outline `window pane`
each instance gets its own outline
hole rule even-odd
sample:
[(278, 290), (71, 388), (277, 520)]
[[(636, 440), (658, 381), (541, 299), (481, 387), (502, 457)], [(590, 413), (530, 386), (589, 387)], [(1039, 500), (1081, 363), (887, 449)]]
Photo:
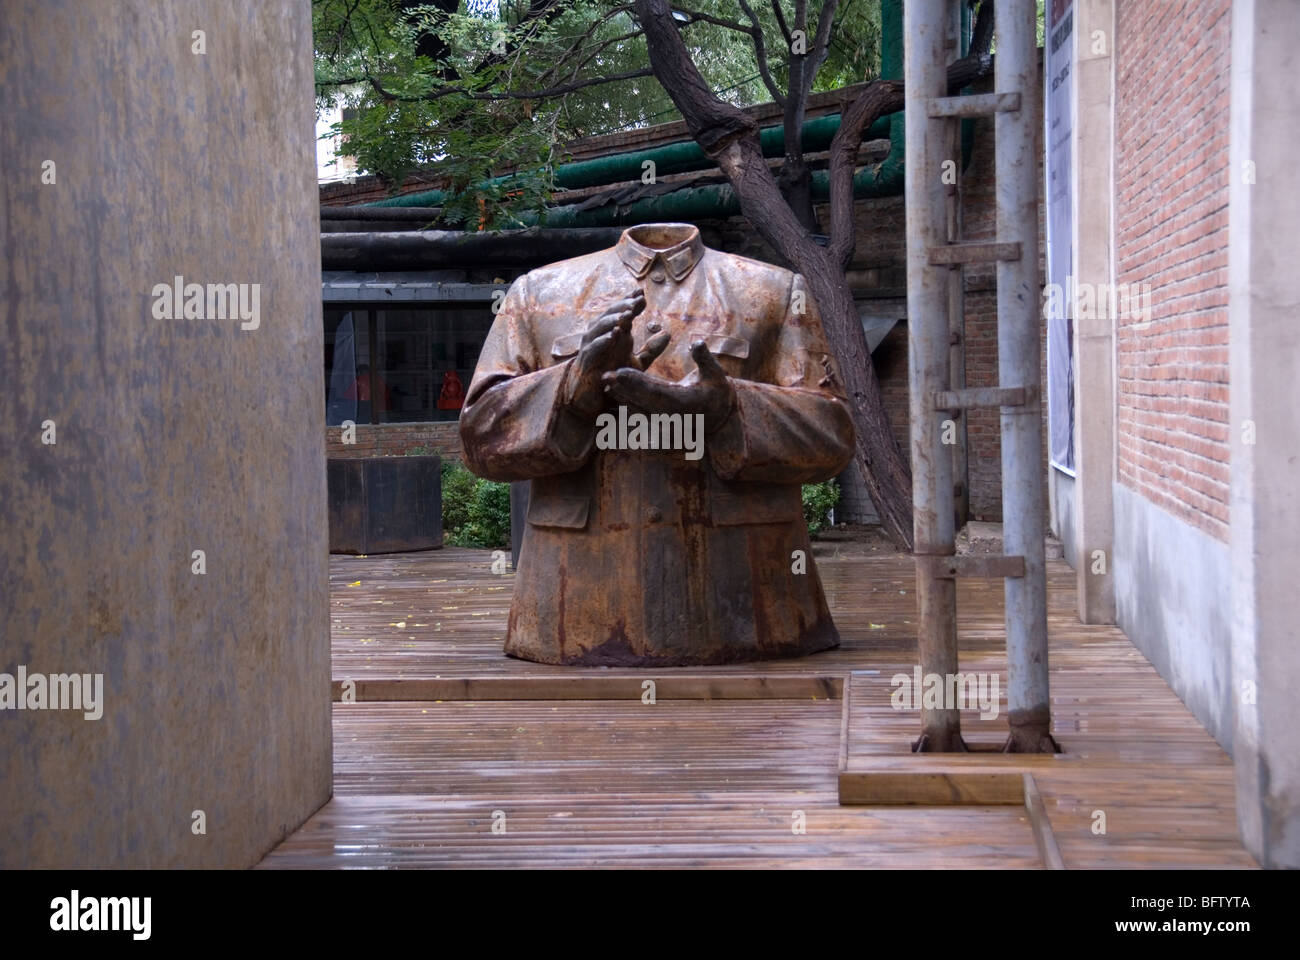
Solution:
[(327, 307), (324, 311), (325, 337), (325, 365), (327, 416), (327, 425), (339, 425), (345, 420), (361, 423), (370, 423), (370, 409), (368, 375), (370, 358), (368, 321), (366, 311)]
[(488, 305), (475, 305), (470, 307), (428, 307), (377, 311), (375, 406), (379, 422), (447, 421), (456, 420), (481, 349), (494, 317)]

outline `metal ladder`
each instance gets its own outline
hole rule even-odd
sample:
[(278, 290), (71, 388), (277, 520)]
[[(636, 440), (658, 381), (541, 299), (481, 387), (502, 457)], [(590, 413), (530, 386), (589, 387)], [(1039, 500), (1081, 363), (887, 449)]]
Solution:
[[(1057, 749), (1050, 732), (1044, 540), (1044, 464), (1041, 435), (1040, 294), (1038, 279), (1038, 173), (1041, 113), (1038, 91), (1035, 0), (996, 0), (994, 94), (948, 97), (946, 68), (957, 52), (962, 0), (907, 0), (904, 9), (904, 67), (906, 134), (906, 207), (910, 404), (916, 574), (919, 611), (918, 644), (922, 672), (947, 678), (959, 672), (956, 621), (956, 580), (960, 577), (1004, 578), (1005, 586), (1010, 736), (1003, 749), (1012, 752), (1051, 752)], [(1000, 408), (1004, 556), (955, 556), (955, 496), (952, 452), (942, 439), (968, 410)], [(956, 190), (944, 182), (944, 162), (955, 158), (960, 120), (991, 115), (996, 119), (996, 242), (962, 242)], [(962, 335), (961, 286), (965, 263), (996, 262), (998, 325), (999, 387), (965, 388), (963, 362), (954, 365), (949, 351)], [(965, 751), (958, 710), (945, 705), (922, 710), (922, 731), (915, 750)], [(960, 161), (947, 171), (959, 177)]]

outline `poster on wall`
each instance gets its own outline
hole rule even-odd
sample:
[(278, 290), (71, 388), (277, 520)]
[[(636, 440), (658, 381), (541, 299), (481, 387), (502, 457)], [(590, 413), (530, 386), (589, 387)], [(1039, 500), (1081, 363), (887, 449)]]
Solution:
[(1052, 466), (1074, 474), (1074, 404), (1072, 319), (1072, 223), (1071, 198), (1072, 102), (1074, 45), (1073, 28), (1073, 0), (1049, 0), (1046, 9), (1045, 91), (1046, 259), (1047, 282), (1056, 292), (1046, 298), (1049, 436), (1049, 453)]

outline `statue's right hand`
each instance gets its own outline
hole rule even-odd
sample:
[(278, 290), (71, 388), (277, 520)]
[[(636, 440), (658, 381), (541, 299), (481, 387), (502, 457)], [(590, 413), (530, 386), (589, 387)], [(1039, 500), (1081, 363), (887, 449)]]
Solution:
[(632, 341), (631, 327), (633, 319), (645, 309), (646, 302), (643, 290), (638, 289), (630, 296), (614, 303), (592, 322), (584, 333), (572, 376), (568, 398), (568, 403), (582, 413), (594, 415), (604, 403), (604, 390), (600, 379), (605, 372), (630, 365)]

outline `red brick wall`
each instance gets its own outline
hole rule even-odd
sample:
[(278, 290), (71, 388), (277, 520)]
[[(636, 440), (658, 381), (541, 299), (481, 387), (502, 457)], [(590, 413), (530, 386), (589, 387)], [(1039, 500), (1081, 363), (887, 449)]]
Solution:
[(1150, 317), (1122, 316), (1117, 325), (1119, 481), (1153, 503), (1224, 541), (1228, 539), (1229, 472), (1227, 263), (1228, 253), (1230, 0), (1122, 0), (1117, 5), (1116, 227), (1118, 284), (1150, 284)]
[(345, 444), (342, 440), (343, 427), (331, 426), (326, 428), (327, 456), (331, 458), (353, 458), (387, 456), (401, 456), (413, 453), (437, 453), (445, 460), (461, 460), (461, 450), (458, 422), (442, 422), (429, 423), (361, 424), (356, 426), (355, 444)]

